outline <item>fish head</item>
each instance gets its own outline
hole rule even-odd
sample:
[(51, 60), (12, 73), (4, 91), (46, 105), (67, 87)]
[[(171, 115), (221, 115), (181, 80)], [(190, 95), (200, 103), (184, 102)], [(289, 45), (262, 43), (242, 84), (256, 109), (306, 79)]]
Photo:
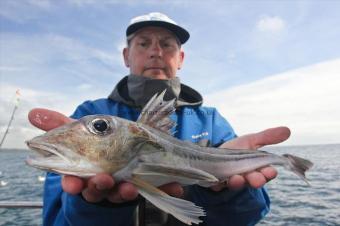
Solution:
[(86, 177), (91, 176), (101, 172), (112, 173), (119, 169), (125, 164), (124, 160), (120, 158), (119, 153), (122, 138), (119, 131), (119, 123), (117, 117), (105, 115), (89, 115), (78, 120), (49, 131), (26, 142), (27, 146), (38, 154), (38, 156), (31, 156), (25, 161), (29, 165), (41, 169), (62, 174)]

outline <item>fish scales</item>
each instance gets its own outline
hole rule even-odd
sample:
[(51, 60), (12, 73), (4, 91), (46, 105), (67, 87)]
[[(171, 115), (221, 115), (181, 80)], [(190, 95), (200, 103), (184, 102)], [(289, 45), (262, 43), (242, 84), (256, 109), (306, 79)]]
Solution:
[[(153, 154), (148, 157), (144, 157), (143, 160), (153, 162), (160, 162), (164, 164), (188, 165), (197, 168), (202, 169), (216, 176), (221, 181), (227, 180), (230, 176), (251, 171), (270, 164), (277, 164), (284, 165), (288, 164), (286, 159), (276, 155), (263, 151), (232, 149), (222, 149), (202, 147), (188, 142), (179, 140), (165, 133), (159, 134), (156, 129), (145, 126), (143, 127), (147, 129), (148, 133), (154, 136), (153, 139), (164, 147), (165, 152), (168, 153), (167, 158), (160, 154), (158, 155)], [(214, 184), (204, 183), (205, 186), (210, 186)], [(257, 161), (251, 161), (255, 159)]]
[[(215, 164), (222, 163), (225, 169), (230, 169), (228, 174), (224, 176), (234, 175), (233, 167), (228, 167), (228, 162), (237, 162), (238, 165), (241, 165), (241, 161), (245, 162), (244, 164), (250, 168), (247, 171), (254, 169), (253, 163), (252, 165), (247, 164), (249, 159), (256, 159), (263, 158), (268, 163), (265, 165), (271, 164), (273, 160), (273, 156), (269, 153), (261, 151), (257, 151), (231, 150), (230, 149), (220, 150), (218, 154), (215, 148), (209, 148), (201, 147), (197, 145), (191, 145), (190, 143), (181, 141), (170, 136), (166, 134), (162, 134), (156, 138), (158, 144), (164, 145), (164, 149), (168, 149), (164, 152), (169, 153), (166, 158), (161, 158), (162, 155), (158, 155), (149, 161), (169, 163), (169, 161), (174, 164), (179, 164), (183, 161), (182, 165), (185, 164), (199, 168), (207, 168), (204, 166), (210, 166)], [(281, 158), (276, 158), (276, 161), (283, 162)], [(173, 161), (171, 161), (171, 157), (173, 157)], [(213, 173), (213, 170), (208, 170)], [(260, 165), (264, 166), (262, 162)], [(228, 170), (222, 170), (225, 172)], [(224, 181), (227, 178), (223, 178)], [(149, 128), (151, 130), (155, 129)], [(151, 133), (155, 133), (154, 131)], [(236, 171), (239, 172), (240, 170)]]

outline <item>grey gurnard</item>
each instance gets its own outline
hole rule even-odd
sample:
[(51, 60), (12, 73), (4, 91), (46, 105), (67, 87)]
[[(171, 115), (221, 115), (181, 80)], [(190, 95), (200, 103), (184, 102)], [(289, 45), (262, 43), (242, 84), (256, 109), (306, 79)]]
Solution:
[(81, 177), (90, 177), (103, 172), (111, 174), (118, 181), (127, 181), (132, 183), (138, 188), (139, 194), (164, 211), (171, 214), (181, 221), (189, 225), (193, 223), (197, 224), (203, 221), (198, 217), (205, 216), (204, 210), (200, 207), (189, 201), (169, 196), (156, 187), (171, 182), (178, 182), (183, 185), (197, 184), (201, 186), (208, 187), (227, 181), (230, 176), (247, 172), (269, 165), (283, 165), (308, 183), (305, 177), (305, 172), (314, 165), (308, 160), (288, 154), (281, 156), (258, 150), (250, 150), (226, 149), (200, 146), (191, 142), (179, 140), (172, 136), (172, 128), (177, 125), (169, 117), (175, 111), (174, 100), (164, 101), (165, 91), (152, 97), (142, 111), (136, 122), (109, 115), (90, 115), (47, 132), (26, 142), (29, 148), (36, 151), (39, 155), (27, 157), (26, 163), (31, 166), (48, 171), (66, 175), (73, 175)]

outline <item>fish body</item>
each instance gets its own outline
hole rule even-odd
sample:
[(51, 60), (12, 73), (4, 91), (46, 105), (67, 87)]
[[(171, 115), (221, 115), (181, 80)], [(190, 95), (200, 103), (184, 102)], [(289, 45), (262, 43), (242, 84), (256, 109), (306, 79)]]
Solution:
[(105, 115), (90, 115), (50, 131), (27, 142), (28, 147), (39, 153), (40, 157), (31, 157), (26, 160), (27, 164), (37, 168), (61, 174), (89, 177), (102, 172), (112, 174), (116, 181), (129, 181), (137, 186), (139, 193), (160, 209), (171, 214), (183, 222), (189, 224), (202, 222), (198, 217), (206, 215), (203, 209), (188, 201), (172, 197), (159, 190), (157, 186), (172, 182), (178, 182), (184, 185), (196, 184), (207, 187), (226, 181), (232, 175), (245, 173), (267, 165), (282, 165), (291, 170), (307, 182), (304, 173), (313, 165), (310, 161), (288, 154), (280, 156), (263, 151), (223, 149), (219, 148), (204, 147), (174, 138), (171, 134), (171, 129), (176, 125), (168, 116), (175, 110), (173, 101), (163, 101), (164, 93), (153, 97), (147, 104), (136, 122), (113, 116)]

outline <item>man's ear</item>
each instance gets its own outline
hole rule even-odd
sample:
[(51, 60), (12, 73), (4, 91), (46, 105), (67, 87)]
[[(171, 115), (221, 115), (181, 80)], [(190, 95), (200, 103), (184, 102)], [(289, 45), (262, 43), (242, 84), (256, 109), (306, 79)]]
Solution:
[(127, 68), (128, 66), (129, 68), (129, 56), (128, 58), (129, 54), (129, 48), (125, 47), (123, 50), (123, 54), (124, 62)]
[(184, 61), (184, 57), (185, 55), (183, 50), (181, 48), (180, 53), (180, 54), (178, 66), (178, 70), (180, 70), (182, 66)]

